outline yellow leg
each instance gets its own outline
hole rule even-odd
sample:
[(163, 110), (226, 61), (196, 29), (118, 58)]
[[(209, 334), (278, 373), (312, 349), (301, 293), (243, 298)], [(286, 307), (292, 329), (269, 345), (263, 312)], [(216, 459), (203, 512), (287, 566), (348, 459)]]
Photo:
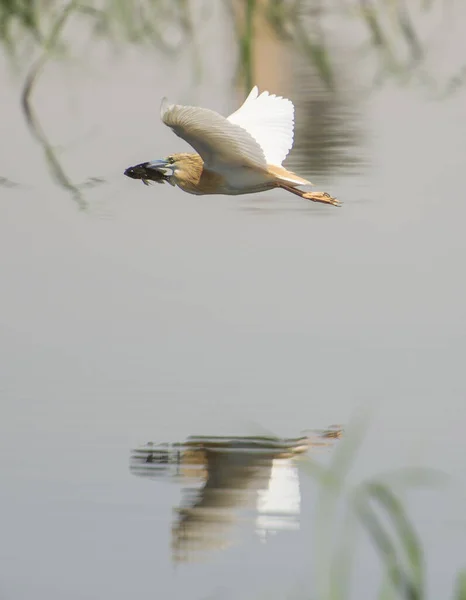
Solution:
[(277, 186), (303, 198), (311, 201), (316, 202), (328, 204), (335, 206), (341, 206), (341, 202), (335, 198), (331, 196), (326, 192), (305, 192), (293, 186), (285, 184), (280, 182)]
[(310, 200), (314, 202), (318, 202), (328, 204), (335, 206), (341, 206), (341, 202), (337, 199), (331, 196), (326, 192), (306, 192), (301, 196), (304, 198)]

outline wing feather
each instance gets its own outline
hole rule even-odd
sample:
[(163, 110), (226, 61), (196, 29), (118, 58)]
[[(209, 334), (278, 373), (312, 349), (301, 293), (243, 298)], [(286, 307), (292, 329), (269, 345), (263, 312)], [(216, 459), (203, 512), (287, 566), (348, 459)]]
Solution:
[(245, 129), (258, 143), (262, 149), (267, 163), (271, 165), (281, 166), (293, 145), (294, 133), (294, 106), (291, 100), (271, 94), (265, 91), (259, 95), (257, 86), (255, 86), (241, 107), (228, 117), (229, 121)]
[(161, 117), (163, 122), (174, 131), (174, 133), (186, 141), (197, 151), (204, 161), (206, 168), (220, 173), (230, 166), (246, 166), (263, 169), (267, 167), (264, 153), (257, 141), (243, 127), (228, 120), (219, 114), (209, 109), (189, 106), (171, 105), (164, 98), (161, 108)]

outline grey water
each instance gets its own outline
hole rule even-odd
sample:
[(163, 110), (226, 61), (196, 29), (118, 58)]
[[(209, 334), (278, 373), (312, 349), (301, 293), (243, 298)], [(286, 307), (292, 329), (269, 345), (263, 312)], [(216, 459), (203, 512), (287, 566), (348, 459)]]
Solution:
[[(448, 598), (455, 573), (466, 564), (466, 379), (466, 257), (464, 169), (466, 162), (466, 103), (463, 89), (440, 100), (420, 85), (389, 80), (382, 86), (373, 85), (373, 58), (357, 58), (353, 37), (339, 36), (332, 51), (340, 83), (338, 96), (329, 95), (303, 56), (276, 43), (276, 54), (257, 71), (260, 88), (291, 97), (296, 106), (296, 144), (286, 165), (344, 202), (341, 208), (316, 205), (279, 191), (247, 197), (194, 197), (166, 185), (145, 186), (122, 176), (125, 167), (188, 147), (159, 121), (159, 99), (206, 106), (228, 115), (245, 95), (235, 83), (237, 61), (233, 32), (225, 14), (217, 7), (200, 32), (199, 74), (189, 44), (173, 58), (142, 47), (116, 54), (101, 41), (69, 61), (51, 60), (34, 90), (33, 107), (69, 178), (76, 183), (100, 177), (105, 183), (82, 191), (84, 210), (51, 176), (41, 145), (30, 135), (19, 97), (26, 68), (12, 74), (7, 58), (0, 60), (0, 320), (0, 596), (8, 600), (152, 597), (194, 598), (312, 597), (314, 485), (301, 473), (301, 525), (299, 531), (280, 532), (264, 544), (244, 524), (237, 543), (198, 563), (174, 566), (170, 554), (172, 511), (180, 502), (181, 487), (132, 475), (128, 466), (131, 448), (150, 442), (180, 442), (190, 435), (298, 437), (304, 429), (348, 424), (361, 407), (371, 412), (367, 434), (349, 475), (352, 482), (405, 466), (430, 466), (450, 475), (449, 483), (437, 490), (414, 491), (405, 498), (426, 550), (429, 598)], [(429, 69), (443, 84), (465, 53), (464, 35), (449, 22), (448, 45), (439, 49), (435, 37)], [(365, 547), (355, 585), (359, 597), (376, 597), (378, 558)]]

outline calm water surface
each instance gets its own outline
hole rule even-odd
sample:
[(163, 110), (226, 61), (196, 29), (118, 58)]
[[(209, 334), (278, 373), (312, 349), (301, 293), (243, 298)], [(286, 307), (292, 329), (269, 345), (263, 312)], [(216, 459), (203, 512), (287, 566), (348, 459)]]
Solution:
[[(390, 85), (369, 94), (367, 83), (342, 69), (347, 80), (340, 103), (330, 104), (301, 61), (281, 56), (292, 65), (276, 91), (291, 96), (297, 105), (297, 144), (287, 164), (345, 202), (341, 209), (319, 206), (279, 192), (240, 198), (189, 196), (169, 186), (146, 187), (121, 175), (127, 166), (186, 148), (158, 119), (161, 96), (180, 102), (205, 105), (228, 114), (241, 98), (232, 85), (235, 68), (232, 35), (220, 15), (203, 30), (203, 78), (196, 84), (189, 48), (173, 61), (136, 50), (114, 59), (105, 47), (94, 48), (91, 64), (49, 64), (37, 89), (34, 107), (73, 182), (99, 175), (107, 183), (86, 192), (87, 209), (82, 212), (67, 192), (52, 182), (41, 148), (31, 137), (19, 104), (20, 80), (1, 64), (0, 175), (19, 185), (0, 188), (0, 440), (1, 490), (0, 597), (10, 600), (152, 597), (233, 598), (283, 597), (314, 588), (311, 574), (314, 488), (306, 477), (301, 477), (302, 511), (300, 532), (282, 532), (263, 545), (244, 524), (237, 544), (201, 562), (173, 567), (170, 554), (172, 510), (180, 502), (180, 487), (131, 475), (128, 466), (130, 448), (149, 441), (179, 441), (190, 435), (256, 435), (265, 432), (296, 437), (303, 429), (347, 422), (361, 405), (372, 408), (372, 422), (350, 479), (357, 481), (382, 471), (408, 465), (436, 466), (452, 476), (451, 484), (439, 492), (415, 492), (407, 500), (427, 550), (430, 598), (446, 598), (454, 575), (466, 558), (465, 338), (466, 333), (465, 222), (466, 101), (464, 91), (443, 102), (430, 101), (421, 90)], [(362, 576), (355, 583), (360, 597), (371, 598), (377, 584), (376, 558), (367, 547), (361, 554)], [(273, 74), (264, 73), (261, 87), (274, 87)]]

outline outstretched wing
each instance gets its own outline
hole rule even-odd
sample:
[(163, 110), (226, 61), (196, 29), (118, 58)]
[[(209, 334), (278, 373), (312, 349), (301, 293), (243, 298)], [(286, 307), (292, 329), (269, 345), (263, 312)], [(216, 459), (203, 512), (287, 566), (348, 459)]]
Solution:
[(235, 124), (212, 110), (196, 107), (176, 105), (170, 105), (164, 97), (161, 108), (161, 117), (163, 122), (173, 130), (175, 134), (187, 141), (199, 154), (204, 161), (206, 168), (220, 173), (229, 167), (242, 166), (265, 169), (267, 164), (263, 151), (258, 143), (249, 132), (239, 125)]
[(270, 94), (266, 91), (259, 95), (257, 86), (255, 86), (241, 107), (228, 117), (228, 121), (238, 125), (251, 134), (261, 147), (267, 163), (271, 165), (281, 166), (293, 145), (294, 131), (294, 105), (290, 100)]

